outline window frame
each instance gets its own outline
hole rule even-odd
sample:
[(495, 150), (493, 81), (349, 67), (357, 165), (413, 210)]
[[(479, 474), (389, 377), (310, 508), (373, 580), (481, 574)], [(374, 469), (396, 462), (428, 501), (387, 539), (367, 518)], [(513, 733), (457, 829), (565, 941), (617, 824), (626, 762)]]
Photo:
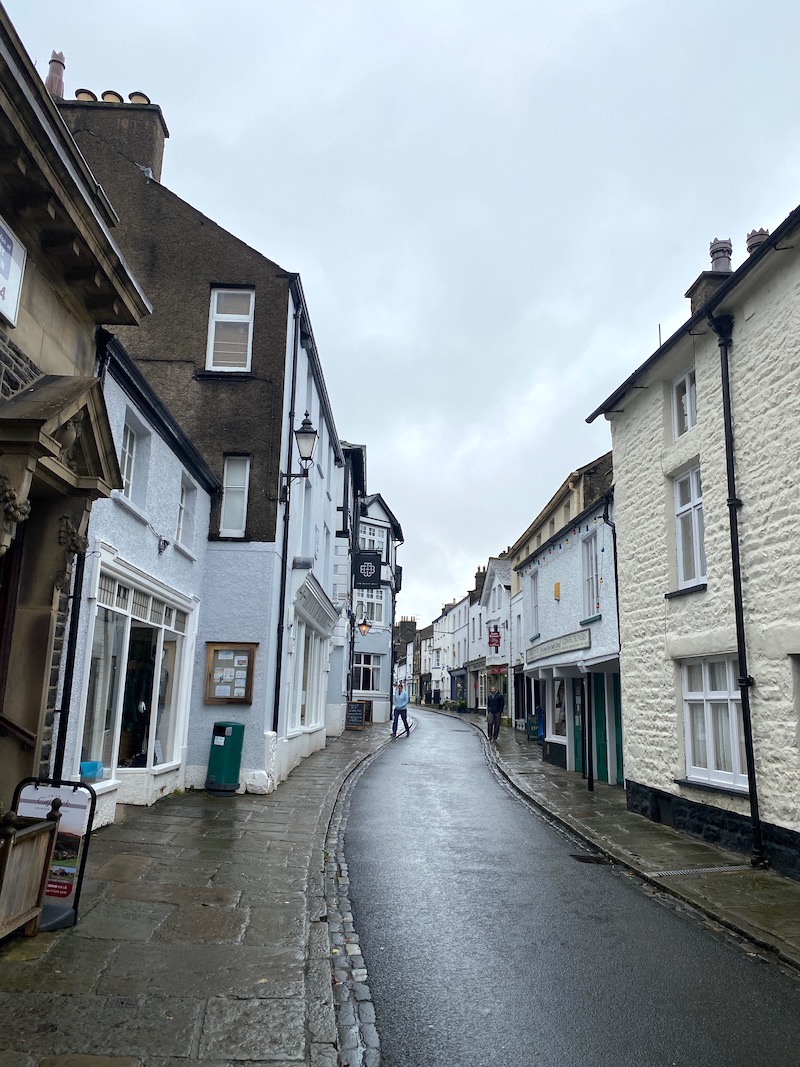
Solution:
[[(247, 455), (229, 455), (224, 457), (222, 495), (220, 504), (219, 527), (219, 536), (242, 539), (246, 535), (251, 463), (251, 457)], [(243, 495), (243, 503), (242, 508), (243, 524), (242, 528), (227, 527), (223, 525), (225, 517), (226, 495), (230, 501), (230, 494), (234, 491), (241, 491)], [(244, 461), (246, 465), (243, 485), (231, 485), (228, 479), (229, 464)]]
[(370, 623), (380, 625), (384, 624), (385, 596), (384, 587), (374, 589), (358, 588), (354, 590), (355, 602), (355, 614), (358, 619), (367, 618)]
[[(676, 441), (695, 427), (697, 423), (697, 404), (696, 371), (694, 364), (680, 376), (673, 381), (671, 389), (673, 437)], [(685, 422), (685, 428), (680, 430), (680, 421)], [(683, 392), (679, 393), (683, 386)], [(679, 412), (681, 417), (679, 422)]]
[[(217, 373), (247, 373), (251, 372), (254, 323), (255, 289), (248, 287), (230, 287), (216, 286), (211, 289), (209, 305), (209, 314), (205, 370)], [(235, 365), (221, 365), (215, 362), (216, 327), (218, 323), (247, 323), (249, 327), (248, 332), (246, 357), (243, 364)], [(221, 313), (217, 309), (219, 296), (248, 294), (250, 298), (249, 314), (237, 315)]]
[[(678, 588), (689, 588), (707, 581), (707, 563), (704, 545), (704, 522), (702, 480), (700, 464), (696, 464), (673, 479), (674, 494), (676, 553)], [(687, 528), (683, 520), (688, 514), (692, 540), (692, 561), (695, 573), (688, 577), (685, 568), (686, 551), (684, 532)], [(690, 490), (689, 499), (683, 504), (680, 499), (680, 486), (688, 481)]]
[(120, 468), (123, 482), (122, 493), (128, 500), (133, 500), (134, 481), (136, 466), (137, 432), (127, 420), (124, 424), (122, 442), (120, 454)]
[(379, 552), (383, 563), (387, 562), (387, 547), (388, 541), (386, 528), (375, 523), (362, 520), (359, 526), (359, 549)]
[[(353, 659), (353, 691), (377, 693), (381, 692), (380, 685), (380, 679), (382, 654), (361, 652), (355, 651)], [(371, 685), (367, 686), (358, 683), (363, 682), (367, 677)]]
[[(716, 786), (745, 793), (749, 791), (744, 745), (741, 694), (737, 681), (738, 669), (736, 660), (728, 656), (712, 656), (681, 661), (681, 692), (683, 717), (686, 780), (711, 787)], [(722, 704), (727, 705), (727, 737), (729, 744), (730, 771), (714, 766), (720, 762), (718, 747), (721, 730), (715, 728), (715, 713)], [(705, 748), (705, 764), (696, 750), (693, 712), (701, 707), (702, 711), (703, 744)], [(725, 664), (726, 689), (714, 689), (711, 677), (712, 665)], [(690, 671), (698, 666), (702, 673), (702, 689), (690, 688)]]
[(599, 595), (599, 549), (597, 531), (593, 530), (590, 534), (582, 539), (582, 560), (583, 612), (586, 619), (596, 616), (600, 612)]

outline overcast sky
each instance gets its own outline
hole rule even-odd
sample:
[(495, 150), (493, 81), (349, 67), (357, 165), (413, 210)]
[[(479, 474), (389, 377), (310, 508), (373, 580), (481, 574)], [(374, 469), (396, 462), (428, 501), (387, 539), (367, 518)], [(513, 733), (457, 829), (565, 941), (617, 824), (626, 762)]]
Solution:
[(516, 540), (570, 472), (611, 448), (607, 423), (584, 420), (657, 346), (689, 315), (684, 292), (709, 262), (708, 245), (715, 236), (734, 240), (734, 267), (743, 261), (748, 230), (775, 227), (800, 200), (800, 156), (797, 42), (800, 37), (800, 4), (795, 0), (397, 0), (242, 0), (222, 6), (202, 0), (144, 0), (120, 5), (97, 0), (6, 0), (6, 8), (43, 78), (52, 48), (66, 53), (65, 91), (141, 90), (162, 107), (169, 132), (162, 179), (173, 191), (280, 265), (301, 274), (340, 437), (368, 445), (368, 491), (381, 493), (403, 527), (404, 586), (397, 610), (424, 625), (471, 587), (475, 568)]

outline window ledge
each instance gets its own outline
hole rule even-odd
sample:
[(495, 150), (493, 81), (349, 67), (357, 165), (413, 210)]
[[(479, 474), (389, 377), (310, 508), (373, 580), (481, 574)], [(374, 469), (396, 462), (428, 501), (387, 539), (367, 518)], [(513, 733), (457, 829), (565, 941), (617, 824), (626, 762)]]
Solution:
[(197, 557), (183, 544), (177, 541), (173, 543), (173, 547), (177, 552), (185, 557), (192, 562), (197, 562)]
[(664, 594), (665, 599), (669, 600), (707, 590), (707, 582), (701, 582), (696, 584), (668, 592)]
[(742, 797), (749, 797), (749, 790), (746, 788), (740, 788), (719, 783), (704, 781), (694, 780), (686, 778), (676, 778), (672, 780), (680, 786), (696, 789), (707, 792), (720, 793), (731, 796)]
[(221, 379), (241, 381), (255, 380), (256, 376), (251, 370), (233, 370), (211, 369), (206, 368), (204, 369), (195, 371), (193, 377), (197, 380)]
[(545, 736), (544, 741), (546, 742), (558, 744), (566, 746), (567, 742), (566, 738), (560, 735), (554, 736)]
[(598, 613), (579, 621), (579, 626), (586, 626), (597, 622), (602, 619), (602, 614)]
[(150, 526), (150, 521), (146, 514), (131, 500), (118, 490), (114, 490), (112, 494), (113, 499), (141, 523), (146, 526)]

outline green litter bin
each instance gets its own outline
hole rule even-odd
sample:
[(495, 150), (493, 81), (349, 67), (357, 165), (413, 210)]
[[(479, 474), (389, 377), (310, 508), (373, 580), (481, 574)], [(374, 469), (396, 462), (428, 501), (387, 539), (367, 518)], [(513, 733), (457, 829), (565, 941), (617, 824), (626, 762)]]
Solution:
[(233, 796), (239, 787), (239, 778), (244, 732), (244, 724), (232, 722), (216, 722), (213, 728), (205, 787), (206, 791), (217, 795), (226, 796)]

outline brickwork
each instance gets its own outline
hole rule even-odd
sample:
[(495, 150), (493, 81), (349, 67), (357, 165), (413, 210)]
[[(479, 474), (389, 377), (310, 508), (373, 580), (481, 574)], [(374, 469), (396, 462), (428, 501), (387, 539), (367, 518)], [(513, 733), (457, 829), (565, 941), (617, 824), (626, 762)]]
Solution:
[[(686, 775), (679, 662), (686, 657), (736, 652), (719, 347), (711, 327), (698, 326), (663, 358), (625, 400), (623, 411), (611, 415), (618, 533), (624, 735), (626, 776), (649, 789), (680, 796), (703, 812), (728, 812), (732, 822), (749, 814), (747, 797), (702, 793), (674, 781)], [(762, 817), (777, 830), (800, 833), (800, 802), (797, 795), (800, 682), (800, 621), (797, 617), (800, 576), (800, 554), (794, 528), (798, 502), (796, 459), (800, 438), (800, 263), (797, 251), (788, 250), (773, 258), (773, 271), (745, 296), (733, 297), (724, 310), (735, 316), (730, 367), (734, 428), (743, 587), (749, 670), (756, 683), (751, 693), (756, 768)], [(701, 467), (708, 589), (671, 599), (664, 596), (678, 588), (673, 477), (699, 461)], [(672, 381), (694, 365), (697, 384), (697, 426), (674, 443), (671, 416)]]

